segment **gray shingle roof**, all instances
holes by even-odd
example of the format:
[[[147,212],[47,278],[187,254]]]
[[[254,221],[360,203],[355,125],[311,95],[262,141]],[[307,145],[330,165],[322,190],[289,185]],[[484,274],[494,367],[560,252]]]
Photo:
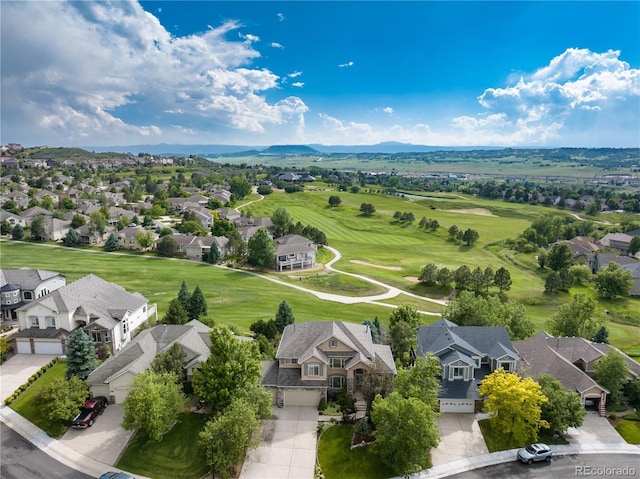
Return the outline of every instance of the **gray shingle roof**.
[[[22,289],[29,290],[34,290],[43,282],[57,276],[63,277],[65,276],[55,272],[46,270],[23,268],[25,269],[4,269],[0,270],[0,286],[3,286],[8,283],[18,284]]]
[[[491,357],[497,358],[507,354],[517,357],[507,331],[504,327],[482,326],[458,326],[449,321],[441,320],[427,326],[418,327],[417,354],[421,356],[431,352],[438,356],[445,354],[449,350],[457,350],[469,354],[481,356],[487,355]]]

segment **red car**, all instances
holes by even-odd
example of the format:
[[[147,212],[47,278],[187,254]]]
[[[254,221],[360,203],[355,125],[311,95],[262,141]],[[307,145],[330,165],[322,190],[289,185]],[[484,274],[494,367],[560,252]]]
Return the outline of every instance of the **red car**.
[[[92,426],[97,416],[101,414],[107,406],[108,402],[106,398],[102,396],[97,396],[85,402],[80,409],[80,413],[73,419],[72,427],[77,428],[85,428]]]

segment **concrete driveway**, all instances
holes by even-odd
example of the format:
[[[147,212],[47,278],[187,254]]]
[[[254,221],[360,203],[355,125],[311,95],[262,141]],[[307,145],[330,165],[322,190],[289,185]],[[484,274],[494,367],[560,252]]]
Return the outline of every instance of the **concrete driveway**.
[[[273,414],[275,419],[263,421],[262,442],[257,448],[250,451],[247,455],[239,479],[313,479],[316,456],[318,408],[310,407],[285,407],[283,408],[274,408]]]
[[[62,437],[59,442],[83,455],[105,464],[114,465],[123,453],[134,434],[134,431],[127,431],[120,427],[124,414],[122,406],[110,404],[95,421],[93,426],[85,429],[76,429],[70,428]]]
[[[20,386],[28,381],[29,377],[39,370],[43,366],[50,362],[56,355],[51,355],[15,354],[0,365],[0,400],[3,401],[15,391]]]
[[[461,459],[465,459],[470,457],[489,453],[477,421],[487,416],[485,415],[444,413],[441,417],[437,418],[437,422],[441,439],[440,444],[435,448],[431,450],[431,457],[433,466],[445,464]]]
[[[605,417],[600,417],[598,413],[593,411],[588,411],[584,419],[583,424],[580,428],[569,428],[565,436],[571,445],[582,444],[587,445],[599,442],[611,444],[626,444],[625,440],[620,435]]]

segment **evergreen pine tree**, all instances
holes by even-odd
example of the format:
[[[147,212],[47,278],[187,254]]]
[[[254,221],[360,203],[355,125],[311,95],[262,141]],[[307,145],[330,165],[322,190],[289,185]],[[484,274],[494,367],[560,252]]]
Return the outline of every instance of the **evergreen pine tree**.
[[[276,322],[276,326],[281,333],[287,325],[294,323],[295,319],[291,307],[283,300],[280,304],[277,311],[275,320]]]
[[[177,299],[179,300],[185,310],[188,311],[190,306],[191,295],[189,292],[185,281],[183,279],[178,295]]]
[[[83,380],[98,366],[95,344],[82,328],[78,328],[72,333],[67,342],[67,362],[66,377],[75,376]]]
[[[111,233],[105,243],[104,248],[105,251],[110,252],[117,251],[119,248],[119,244],[118,239],[114,233]]]
[[[216,243],[212,243],[211,247],[209,251],[206,256],[206,261],[211,264],[215,264],[216,263],[220,260],[221,256],[220,251]]]
[[[72,229],[70,229],[66,236],[65,235],[64,242],[65,246],[71,247],[75,246],[79,244],[79,236],[76,230]]]
[[[189,306],[188,310],[189,314],[189,319],[197,319],[201,317],[207,315],[207,306],[206,301],[198,284],[192,294],[189,302]]]
[[[184,308],[182,304],[178,298],[173,298],[169,303],[168,308],[165,314],[162,319],[162,323],[169,324],[184,324],[189,321],[189,315],[188,311]]]

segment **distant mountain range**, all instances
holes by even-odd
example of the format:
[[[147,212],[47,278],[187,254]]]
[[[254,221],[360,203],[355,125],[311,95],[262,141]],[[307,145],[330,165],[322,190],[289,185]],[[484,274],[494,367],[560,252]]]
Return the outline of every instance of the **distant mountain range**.
[[[444,151],[497,150],[503,147],[474,146],[470,147],[456,147],[417,145],[398,142],[384,142],[372,145],[322,145],[318,144],[304,145],[243,146],[239,145],[192,145],[170,144],[116,146],[101,147],[91,146],[81,147],[89,151],[100,152],[114,152],[129,153],[133,155],[144,153],[169,156],[174,155],[187,156],[191,155],[204,156],[220,156],[236,154],[240,156],[259,155],[311,155],[315,154],[344,153],[356,154],[361,153],[377,153],[384,154]]]

